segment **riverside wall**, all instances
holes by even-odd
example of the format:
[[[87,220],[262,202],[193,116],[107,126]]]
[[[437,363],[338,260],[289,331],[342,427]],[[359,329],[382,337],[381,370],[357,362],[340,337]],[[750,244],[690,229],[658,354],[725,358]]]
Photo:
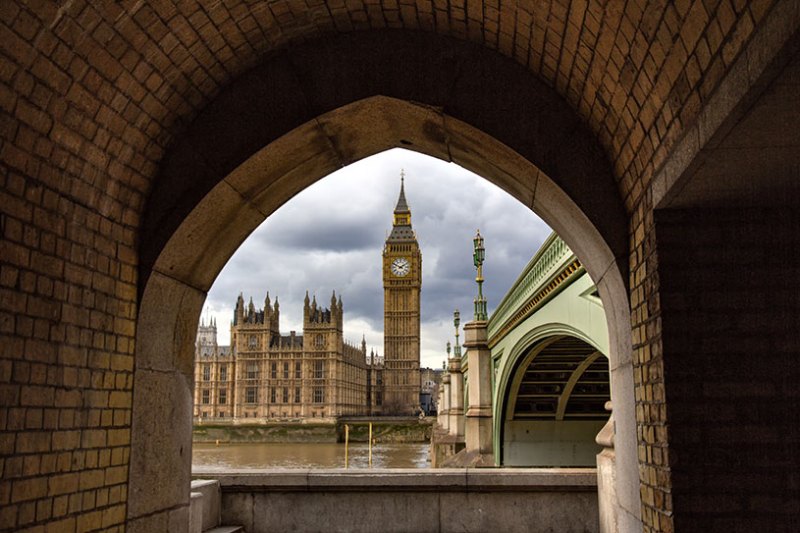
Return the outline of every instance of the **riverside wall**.
[[[248,423],[215,421],[211,423],[196,423],[193,427],[192,442],[201,443],[326,443],[345,442],[345,425],[349,426],[349,441],[354,442],[368,442],[370,420],[365,418],[335,420],[320,422],[296,421],[260,421]],[[376,443],[421,443],[430,441],[433,421],[401,418],[371,420],[373,427],[372,437]]]

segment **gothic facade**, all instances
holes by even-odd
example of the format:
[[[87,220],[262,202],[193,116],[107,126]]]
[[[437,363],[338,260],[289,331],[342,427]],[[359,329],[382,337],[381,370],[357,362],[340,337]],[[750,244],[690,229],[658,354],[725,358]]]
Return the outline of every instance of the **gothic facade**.
[[[251,300],[246,306],[242,295],[238,297],[231,326],[231,346],[217,345],[216,322],[202,323],[198,329],[195,366],[195,416],[201,419],[301,419],[381,414],[383,361],[373,353],[368,354],[365,341],[358,347],[343,338],[343,303],[333,294],[329,308],[322,307],[306,295],[304,306],[303,334],[281,335],[279,325],[280,312],[277,300],[272,304],[267,294],[263,309],[257,309]]]
[[[305,295],[303,333],[280,334],[280,308],[277,298],[274,305],[267,294],[263,308],[256,308],[252,300],[246,305],[241,294],[237,301],[231,324],[231,346],[218,346],[216,322],[202,323],[198,329],[195,360],[194,416],[201,419],[306,419],[361,415],[417,415],[421,408],[420,351],[420,300],[422,261],[419,245],[411,225],[411,216],[401,178],[401,189],[393,215],[393,228],[383,248],[384,322],[384,359],[367,350],[365,340],[358,346],[347,342],[343,335],[343,303],[334,293],[327,309]]]

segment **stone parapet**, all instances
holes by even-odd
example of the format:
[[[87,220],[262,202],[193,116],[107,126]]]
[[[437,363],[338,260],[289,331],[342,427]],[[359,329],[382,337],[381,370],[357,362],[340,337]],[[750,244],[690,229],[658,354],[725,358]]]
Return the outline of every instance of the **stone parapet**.
[[[463,468],[429,471],[413,469],[331,470],[268,470],[226,473],[194,472],[195,476],[218,479],[222,489],[222,522],[241,524],[251,533],[274,531],[403,531],[436,532],[520,531],[598,532],[596,474],[595,469],[564,469],[476,470]]]
[[[405,469],[382,469],[374,468],[369,470],[315,469],[249,469],[245,471],[232,471],[224,473],[199,470],[192,471],[193,478],[218,481],[223,493],[259,491],[330,490],[358,491],[367,490],[420,492],[428,490],[472,492],[477,491],[497,491],[515,489],[542,492],[558,491],[569,492],[594,492],[597,486],[597,476],[595,468],[535,468],[505,469],[474,469],[466,468],[439,470]]]

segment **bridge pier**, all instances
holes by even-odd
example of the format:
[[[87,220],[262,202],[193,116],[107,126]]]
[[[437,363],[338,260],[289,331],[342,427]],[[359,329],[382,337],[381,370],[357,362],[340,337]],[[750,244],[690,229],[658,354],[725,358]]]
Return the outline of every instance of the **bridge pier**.
[[[491,353],[488,346],[487,321],[474,321],[464,325],[465,343],[467,350],[469,392],[468,393],[468,405],[465,417],[465,431],[466,453],[470,466],[495,466],[493,452],[492,425]]]
[[[450,373],[450,397],[448,415],[448,432],[451,437],[457,440],[463,440],[464,436],[464,384],[460,357],[454,357],[448,360],[448,369]]]

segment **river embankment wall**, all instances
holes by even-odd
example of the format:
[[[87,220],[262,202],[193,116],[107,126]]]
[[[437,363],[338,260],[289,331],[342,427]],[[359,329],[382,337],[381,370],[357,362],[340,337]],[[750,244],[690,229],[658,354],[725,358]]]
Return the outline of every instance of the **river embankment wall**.
[[[264,421],[249,423],[238,422],[234,423],[224,422],[198,423],[193,426],[193,442],[200,443],[329,443],[345,442],[345,424],[349,427],[349,442],[369,442],[369,425],[372,421],[372,437],[376,443],[424,443],[430,441],[434,420],[401,419],[381,420],[360,419],[343,419],[327,422],[289,421]]]

